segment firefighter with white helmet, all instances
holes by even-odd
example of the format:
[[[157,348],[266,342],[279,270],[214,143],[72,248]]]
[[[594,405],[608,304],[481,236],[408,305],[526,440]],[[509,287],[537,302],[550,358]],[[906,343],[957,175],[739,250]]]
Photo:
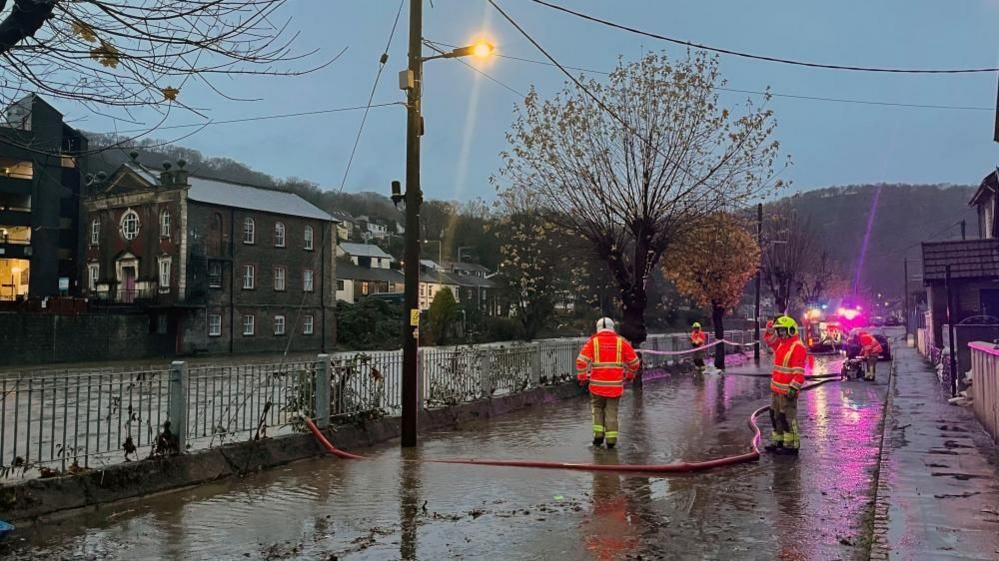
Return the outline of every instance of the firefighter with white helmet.
[[[630,343],[616,333],[614,323],[611,319],[604,317],[597,321],[597,332],[583,346],[576,360],[577,376],[580,384],[589,383],[593,421],[593,445],[599,446],[605,443],[608,449],[615,447],[618,436],[618,403],[623,391],[625,381],[633,380],[640,364],[640,360]]]

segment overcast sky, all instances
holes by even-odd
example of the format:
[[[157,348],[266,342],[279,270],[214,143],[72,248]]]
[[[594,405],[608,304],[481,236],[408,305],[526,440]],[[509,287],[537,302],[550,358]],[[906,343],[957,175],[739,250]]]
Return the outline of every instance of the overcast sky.
[[[842,0],[835,2],[712,0],[559,0],[564,5],[633,26],[702,43],[766,55],[840,64],[903,67],[999,67],[995,34],[999,20],[999,0]],[[992,141],[993,115],[989,110],[947,110],[826,102],[778,97],[771,102],[779,123],[777,136],[795,164],[784,176],[801,189],[870,182],[955,183],[975,184],[997,164],[997,145]],[[336,63],[308,77],[223,80],[218,85],[236,96],[261,98],[261,102],[227,102],[196,83],[187,83],[180,96],[215,120],[363,105],[367,99],[399,0],[291,0],[282,12],[301,33],[301,49],[320,48],[327,58],[347,46],[348,50]],[[464,200],[493,197],[489,177],[495,173],[518,95],[449,59],[426,64],[423,184],[428,197]],[[358,111],[210,126],[181,142],[208,155],[230,157],[277,177],[299,176],[333,190],[339,187],[361,116]],[[808,69],[723,56],[722,69],[730,88],[757,91],[770,86],[776,94],[986,108],[996,105],[996,76],[992,74],[928,76],[869,74]],[[619,56],[632,61],[644,51],[664,49],[674,56],[685,56],[685,49],[575,19],[524,0],[501,0],[501,4],[563,64],[598,69],[611,69]],[[433,0],[434,8],[425,0],[425,37],[458,45],[485,30],[505,55],[539,60],[542,56],[482,0]],[[388,192],[390,180],[404,178],[404,109],[397,106],[372,110],[345,190]],[[500,58],[482,69],[519,93],[535,85],[543,95],[558,91],[564,80],[555,68]],[[374,101],[401,101],[396,73],[404,67],[408,28],[406,3]],[[112,131],[116,125],[104,117],[89,115],[75,126],[94,131]],[[200,116],[173,111],[168,125],[200,122]],[[61,101],[56,104],[72,118],[85,116],[83,109]],[[724,92],[723,103],[742,103],[749,94]],[[156,137],[170,140],[189,130],[158,130]],[[118,122],[119,130],[135,126]]]

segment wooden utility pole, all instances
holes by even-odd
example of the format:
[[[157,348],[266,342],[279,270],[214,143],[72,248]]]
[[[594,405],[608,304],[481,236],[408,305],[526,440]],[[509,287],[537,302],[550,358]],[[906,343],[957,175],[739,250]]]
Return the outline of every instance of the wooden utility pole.
[[[419,307],[420,242],[419,238],[420,228],[419,213],[423,198],[420,183],[420,147],[422,131],[421,97],[422,83],[422,0],[410,0],[409,61],[408,70],[403,72],[400,85],[407,91],[406,193],[406,224],[404,258],[404,300],[406,313],[404,318],[403,343],[401,443],[403,447],[417,446],[418,416],[420,407],[418,367]]]

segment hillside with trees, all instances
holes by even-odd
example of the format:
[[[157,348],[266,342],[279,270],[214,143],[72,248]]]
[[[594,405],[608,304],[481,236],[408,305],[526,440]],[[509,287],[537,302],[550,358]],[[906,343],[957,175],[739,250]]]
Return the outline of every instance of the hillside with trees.
[[[816,236],[820,249],[826,251],[837,269],[853,287],[860,267],[859,284],[861,294],[866,291],[901,296],[904,257],[910,260],[910,274],[915,275],[919,272],[920,242],[961,238],[960,220],[966,220],[968,238],[977,237],[977,217],[968,204],[975,190],[972,186],[884,184],[826,188],[797,194],[782,201],[806,221]],[[872,207],[876,211],[871,224],[864,263],[860,260]],[[771,204],[766,210],[776,208]]]

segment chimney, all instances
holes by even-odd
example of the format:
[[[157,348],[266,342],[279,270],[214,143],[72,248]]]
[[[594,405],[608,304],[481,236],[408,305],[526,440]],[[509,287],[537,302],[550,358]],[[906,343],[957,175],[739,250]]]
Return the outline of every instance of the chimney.
[[[189,187],[189,173],[186,169],[186,162],[183,158],[177,161],[177,169],[174,173],[174,182],[177,187]]]
[[[160,172],[160,179],[161,187],[166,188],[171,188],[174,184],[174,174],[170,171],[171,165],[169,162],[163,162],[162,166],[164,171]]]

